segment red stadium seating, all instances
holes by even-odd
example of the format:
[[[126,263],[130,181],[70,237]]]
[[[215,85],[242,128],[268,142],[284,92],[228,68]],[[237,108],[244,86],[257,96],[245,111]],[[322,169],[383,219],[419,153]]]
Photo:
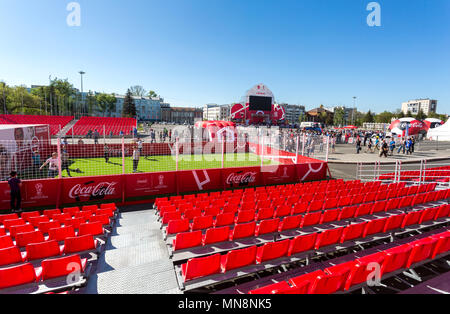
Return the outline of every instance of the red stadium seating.
[[[70,122],[75,118],[72,116],[56,116],[34,115],[9,115],[1,114],[0,119],[2,120],[2,124],[48,124],[50,128],[50,135],[57,135],[61,129],[62,129]]]
[[[119,118],[97,117],[83,117],[74,125],[73,130],[74,135],[83,136],[87,134],[89,130],[95,131],[96,129],[102,136],[105,128],[105,135],[110,135],[111,133],[115,136],[119,135],[121,131],[126,135],[129,135],[137,125],[136,119],[130,118]],[[67,135],[72,135],[72,130],[68,131]]]

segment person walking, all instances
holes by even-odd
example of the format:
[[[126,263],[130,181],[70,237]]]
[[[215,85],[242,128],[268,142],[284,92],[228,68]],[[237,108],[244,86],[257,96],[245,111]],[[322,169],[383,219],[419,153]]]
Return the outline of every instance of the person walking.
[[[11,211],[13,213],[22,211],[21,210],[21,194],[20,189],[22,185],[22,184],[21,180],[17,178],[17,172],[13,171],[10,174],[10,178],[8,179],[8,183],[10,187],[10,197],[11,197],[10,201]]]
[[[394,154],[394,152],[396,144],[394,138],[392,138],[389,144],[390,155],[393,156]]]
[[[58,175],[58,162],[57,153],[53,153],[51,157],[45,161],[45,162],[40,168],[41,171],[46,165],[49,165],[48,172],[48,178],[53,178]]]
[[[359,154],[360,154],[361,148],[362,150],[361,145],[361,140],[358,136],[356,143],[356,153]]]
[[[409,137],[406,141],[405,146],[407,156],[408,154],[412,154],[412,152],[411,148],[412,142],[410,138]]]
[[[134,147],[132,158],[133,162],[133,173],[136,173],[138,168],[139,160],[140,156],[139,149],[136,147]]]
[[[397,153],[399,154],[402,150],[404,155],[405,153],[406,142],[405,139],[402,139],[399,146]]]
[[[386,159],[388,155],[388,145],[385,140],[382,140],[382,142],[380,146],[380,155],[378,156],[382,157],[384,155]]]

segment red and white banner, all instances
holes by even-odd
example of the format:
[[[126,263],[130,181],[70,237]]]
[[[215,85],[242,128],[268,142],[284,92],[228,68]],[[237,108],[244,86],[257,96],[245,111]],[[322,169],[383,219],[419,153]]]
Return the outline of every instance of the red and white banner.
[[[53,208],[75,204],[79,206],[86,202],[112,200],[118,202],[132,198],[191,193],[202,193],[214,190],[235,189],[267,185],[284,184],[325,179],[327,174],[327,163],[317,161],[301,164],[287,164],[258,167],[248,167],[194,170],[189,170],[174,172],[167,172],[87,177],[25,181],[22,190],[22,202],[24,208],[41,207]],[[10,190],[7,182],[0,182],[0,210],[9,210]]]

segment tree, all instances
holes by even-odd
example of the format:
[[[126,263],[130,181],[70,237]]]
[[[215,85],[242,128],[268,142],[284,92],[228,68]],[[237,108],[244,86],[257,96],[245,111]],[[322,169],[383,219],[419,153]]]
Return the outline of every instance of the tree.
[[[426,116],[421,108],[419,108],[419,110],[415,118],[420,121],[421,121],[427,118],[427,116]]]
[[[388,111],[383,111],[385,112],[380,113],[375,116],[375,122],[380,123],[391,123],[394,115],[393,113]]]
[[[410,110],[408,110],[406,114],[406,117],[412,117],[412,114]]]
[[[370,110],[369,110],[364,117],[363,120],[364,123],[372,123],[376,120],[374,120],[374,116]]]
[[[130,89],[128,89],[124,100],[122,116],[124,117],[128,117],[132,118],[136,117],[136,108],[132,93]]]
[[[156,92],[151,90],[151,91],[148,92],[148,97],[152,98],[156,98],[157,96]]]
[[[113,94],[100,93],[96,95],[97,109],[103,114],[104,118],[106,115],[110,116],[112,111],[116,110],[115,109],[116,102],[116,98],[114,94]]]
[[[333,121],[335,126],[339,126],[338,125],[342,126],[346,123],[345,118],[345,111],[343,108],[339,107],[334,110],[334,121]]]
[[[131,94],[134,96],[139,97],[144,97],[147,93],[147,92],[143,87],[139,85],[135,85],[135,86],[130,87]]]

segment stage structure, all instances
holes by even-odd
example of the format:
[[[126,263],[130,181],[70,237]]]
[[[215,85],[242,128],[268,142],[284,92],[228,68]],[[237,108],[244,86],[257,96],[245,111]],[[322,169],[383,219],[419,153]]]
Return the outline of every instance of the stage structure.
[[[283,123],[285,120],[285,110],[282,106],[275,103],[275,98],[271,90],[265,84],[257,84],[247,92],[242,103],[236,104],[231,108],[231,117],[233,121],[244,123],[248,125],[268,124],[277,125]]]

